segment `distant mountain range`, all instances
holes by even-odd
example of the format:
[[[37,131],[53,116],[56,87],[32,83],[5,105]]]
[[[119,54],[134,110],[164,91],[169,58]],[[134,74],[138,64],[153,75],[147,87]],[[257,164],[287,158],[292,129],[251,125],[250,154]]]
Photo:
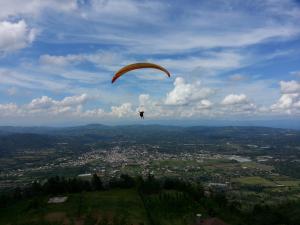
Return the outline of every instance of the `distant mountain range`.
[[[90,124],[85,126],[65,127],[60,128],[56,127],[18,127],[6,126],[0,127],[0,136],[17,135],[17,134],[36,135],[51,137],[74,137],[89,138],[95,140],[128,140],[141,142],[143,141],[147,143],[149,140],[154,141],[159,141],[186,142],[214,140],[214,141],[226,139],[229,141],[232,139],[237,139],[242,140],[278,138],[281,139],[284,137],[294,138],[300,136],[300,131],[289,129],[262,127],[242,127],[238,126],[216,127],[195,126],[187,127],[174,126],[152,125],[135,125],[113,126],[108,126],[100,124]]]
[[[276,128],[260,126],[219,126],[221,127],[213,126],[181,126],[159,125],[127,125],[111,126],[100,124],[90,124],[86,125],[80,126],[63,127],[31,126],[33,127],[11,126],[0,126],[0,135],[15,134],[36,134],[59,135],[72,135],[95,134],[133,134],[141,135],[142,132],[150,132],[156,133],[157,131],[164,132],[190,132],[195,133],[202,132],[205,134],[210,133],[228,132],[232,133],[249,132],[253,131],[261,133],[262,132],[266,132],[275,131],[280,133],[289,132],[293,132],[298,133],[298,131],[296,130],[284,128]]]
[[[173,126],[153,125],[108,126],[99,124],[90,124],[85,126],[67,127],[58,128],[56,127],[18,127],[6,126],[0,127],[0,152],[5,153],[20,149],[28,149],[59,148],[59,143],[68,143],[69,149],[80,150],[84,151],[91,144],[99,146],[107,145],[111,145],[115,143],[147,144],[165,146],[168,150],[176,149],[178,145],[189,144],[205,144],[218,146],[223,150],[228,143],[235,143],[241,145],[273,146],[273,149],[283,150],[285,146],[298,146],[296,149],[300,146],[300,131],[288,129],[261,127],[241,127],[237,126],[217,127],[194,126],[188,127]]]

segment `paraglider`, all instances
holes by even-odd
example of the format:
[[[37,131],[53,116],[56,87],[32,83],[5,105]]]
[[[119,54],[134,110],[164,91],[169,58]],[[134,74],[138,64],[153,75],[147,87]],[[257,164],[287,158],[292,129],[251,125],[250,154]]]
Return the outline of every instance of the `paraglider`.
[[[138,63],[130,64],[125,66],[115,73],[114,77],[113,77],[111,82],[113,83],[119,78],[126,73],[133,70],[148,68],[155,69],[159,70],[163,72],[169,77],[170,77],[170,74],[168,70],[167,70],[163,67],[159,65],[151,63],[144,62],[142,63]],[[140,118],[143,119],[144,119],[144,111],[139,111]]]
[[[144,111],[139,111],[139,112],[141,119],[144,119]]]
[[[170,72],[161,66],[156,64],[150,63],[135,63],[133,64],[127,65],[122,68],[117,72],[116,73],[112,79],[112,83],[113,83],[120,77],[126,73],[133,70],[148,68],[157,69],[163,71],[169,78],[170,76]]]

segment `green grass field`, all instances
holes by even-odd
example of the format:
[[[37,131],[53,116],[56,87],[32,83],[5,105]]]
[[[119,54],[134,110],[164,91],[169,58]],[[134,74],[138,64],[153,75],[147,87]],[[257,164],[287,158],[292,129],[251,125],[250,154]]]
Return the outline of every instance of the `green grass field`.
[[[276,183],[289,187],[291,187],[300,186],[300,181],[298,180],[276,180]]]
[[[167,167],[176,168],[180,168],[188,166],[199,166],[200,164],[194,160],[182,160],[170,159],[168,160],[157,160],[152,162],[152,166],[157,167]]]
[[[260,163],[252,162],[245,162],[241,163],[242,168],[243,167],[246,167],[252,169],[257,169],[265,171],[270,171],[274,169],[274,167],[272,166]]]
[[[142,168],[138,165],[126,165],[125,167],[121,169],[122,173],[127,174],[134,176],[138,174],[141,174],[142,170]]]
[[[277,185],[273,182],[264,178],[256,176],[251,176],[253,177],[246,177],[236,178],[231,181],[233,181],[239,183],[243,185],[258,185],[268,187],[273,187]]]
[[[114,190],[99,192],[91,192],[80,194],[74,194],[66,195],[70,198],[64,203],[56,204],[47,204],[48,198],[37,198],[33,200],[27,200],[21,201],[7,208],[0,210],[0,225],[30,224],[34,224],[35,220],[40,222],[36,224],[63,224],[70,225],[77,224],[84,225],[95,224],[98,220],[98,222],[106,220],[113,222],[112,224],[132,224],[136,225],[143,224],[149,224],[146,212],[142,202],[137,192],[133,189],[123,190],[116,189]]]
[[[193,200],[190,196],[179,191],[170,191],[165,190],[157,194],[143,195],[144,203],[141,197],[135,189],[113,189],[113,190],[97,192],[85,192],[83,193],[64,195],[69,197],[65,203],[51,204],[46,203],[50,197],[39,197],[32,199],[22,200],[6,208],[0,209],[0,224],[3,225],[96,225],[148,225],[152,224],[167,225],[188,225],[194,222],[196,213],[200,212],[204,215],[207,215],[206,209],[200,204]]]

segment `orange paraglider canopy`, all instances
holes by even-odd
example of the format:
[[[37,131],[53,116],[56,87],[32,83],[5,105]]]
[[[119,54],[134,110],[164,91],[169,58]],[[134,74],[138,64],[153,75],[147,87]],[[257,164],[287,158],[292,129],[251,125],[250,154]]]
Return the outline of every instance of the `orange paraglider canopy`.
[[[163,71],[169,78],[170,76],[170,74],[166,69],[159,65],[151,63],[146,63],[146,62],[144,63],[136,63],[127,65],[122,68],[117,72],[116,73],[112,79],[112,83],[113,83],[120,77],[124,74],[130,71],[138,69],[149,68],[157,69]]]

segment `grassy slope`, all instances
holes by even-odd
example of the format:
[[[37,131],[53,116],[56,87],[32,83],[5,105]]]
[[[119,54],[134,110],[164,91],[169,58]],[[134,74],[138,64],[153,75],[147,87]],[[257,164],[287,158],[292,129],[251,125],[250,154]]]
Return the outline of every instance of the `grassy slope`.
[[[88,224],[88,220],[101,220],[101,218],[106,217],[111,221],[114,217],[123,218],[130,224],[138,224],[142,222],[148,225],[148,221],[143,204],[138,194],[135,190],[130,189],[128,190],[113,190],[102,192],[92,192],[80,194],[70,194],[68,199],[65,203],[59,204],[48,204],[47,202],[48,198],[38,198],[35,200],[25,200],[17,203],[8,208],[0,210],[0,224],[17,224],[22,223],[31,224],[32,221],[38,221],[57,222],[60,224]]]

